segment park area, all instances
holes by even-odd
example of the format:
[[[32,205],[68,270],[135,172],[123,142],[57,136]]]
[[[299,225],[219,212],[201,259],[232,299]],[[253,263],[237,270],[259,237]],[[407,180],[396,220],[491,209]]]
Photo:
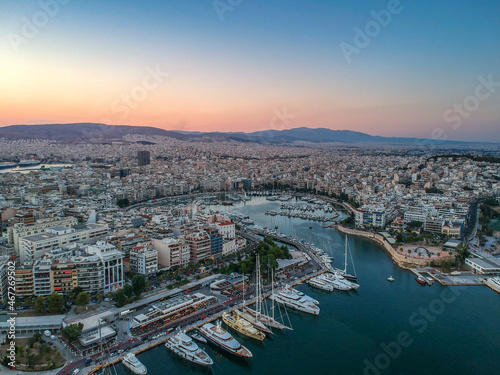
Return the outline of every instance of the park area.
[[[444,251],[441,247],[429,246],[408,245],[404,245],[396,248],[397,253],[406,256],[410,258],[419,259],[424,259],[437,260],[446,258],[450,256],[449,251]]]
[[[49,370],[61,367],[65,364],[66,360],[61,355],[57,349],[44,340],[42,334],[36,334],[30,338],[18,338],[15,340],[16,354],[16,370],[23,371],[40,371]],[[9,343],[3,343],[0,348],[1,357],[3,358],[2,364],[7,367],[10,361],[7,356],[7,350],[9,346]]]

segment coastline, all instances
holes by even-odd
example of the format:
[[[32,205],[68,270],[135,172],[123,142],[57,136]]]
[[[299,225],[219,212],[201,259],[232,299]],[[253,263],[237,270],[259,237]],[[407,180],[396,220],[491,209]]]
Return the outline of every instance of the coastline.
[[[382,247],[391,257],[394,262],[401,268],[406,269],[410,269],[414,266],[430,266],[431,260],[412,258],[407,257],[409,256],[404,256],[396,252],[396,250],[387,242],[383,236],[377,233],[363,231],[355,229],[348,228],[343,226],[337,223],[334,227],[335,229],[344,234],[352,235],[369,239],[373,241]]]

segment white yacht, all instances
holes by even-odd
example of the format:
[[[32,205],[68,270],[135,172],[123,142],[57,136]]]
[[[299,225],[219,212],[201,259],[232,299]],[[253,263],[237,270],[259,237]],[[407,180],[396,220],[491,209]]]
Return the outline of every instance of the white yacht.
[[[346,291],[359,288],[359,285],[350,281],[346,280],[343,276],[337,273],[330,273],[328,272],[321,275],[324,281],[331,283],[335,289],[343,291]]]
[[[239,357],[248,358],[252,358],[252,353],[245,347],[240,344],[231,334],[221,327],[220,322],[215,325],[211,323],[206,323],[199,329],[199,333],[214,345],[230,353]]]
[[[143,375],[147,374],[147,370],[145,366],[139,361],[133,353],[129,353],[123,358],[122,362],[126,367],[136,374],[141,375]]]
[[[306,283],[311,286],[327,291],[333,291],[334,288],[332,284],[327,282],[322,278],[320,276],[322,275],[319,275],[308,280]]]
[[[313,303],[310,298],[301,292],[299,292],[303,295],[299,295],[293,288],[287,286],[280,289],[278,292],[271,295],[270,298],[276,302],[283,304],[287,307],[314,315],[319,315],[320,310],[317,304]]]
[[[316,300],[311,297],[308,296],[304,293],[289,285],[285,285],[284,289],[289,289],[294,292],[301,297],[302,297],[306,300],[316,305],[319,305],[319,301]]]
[[[192,340],[193,339],[181,331],[173,336],[174,337],[169,338],[165,344],[165,347],[169,349],[176,354],[185,359],[191,362],[204,366],[209,366],[213,364],[213,360]]]

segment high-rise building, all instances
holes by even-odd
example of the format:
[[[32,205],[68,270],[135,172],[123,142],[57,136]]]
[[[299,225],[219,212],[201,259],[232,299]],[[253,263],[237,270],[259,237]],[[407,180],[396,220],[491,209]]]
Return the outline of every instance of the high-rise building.
[[[148,151],[139,151],[137,152],[138,166],[150,165],[150,152]]]

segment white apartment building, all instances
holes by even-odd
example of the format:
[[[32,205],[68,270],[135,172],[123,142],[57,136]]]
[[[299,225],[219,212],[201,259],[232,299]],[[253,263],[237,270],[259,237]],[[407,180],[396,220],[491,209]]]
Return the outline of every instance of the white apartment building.
[[[407,223],[409,223],[413,221],[418,221],[424,223],[425,223],[426,218],[426,214],[422,212],[414,211],[408,211],[404,213],[404,221]]]
[[[146,276],[155,275],[158,270],[158,254],[157,250],[150,248],[142,246],[138,246],[131,249],[130,254],[130,271],[142,275]]]
[[[20,223],[15,224],[7,228],[7,236],[9,245],[13,243],[16,254],[20,254],[20,246],[19,242],[22,237],[25,237],[39,234],[44,233],[47,228],[58,226],[71,227],[76,225],[79,223],[75,217],[68,217],[66,218],[48,218],[39,220],[35,224],[31,225]]]
[[[39,259],[34,263],[33,268],[33,274],[34,296],[47,296],[52,294],[52,276],[51,269],[52,261],[49,259]]]
[[[235,224],[229,221],[224,221],[222,222],[218,222],[216,223],[219,233],[226,239],[234,239],[235,237]]]
[[[123,262],[124,254],[111,244],[99,240],[95,245],[91,245],[87,247],[87,252],[90,254],[94,254],[98,256],[103,264],[104,272],[104,293],[113,292],[124,287],[124,277]]]
[[[384,228],[386,224],[389,219],[387,216],[385,208],[382,206],[371,206],[365,205],[355,211],[355,218],[356,226],[360,227],[371,226]]]
[[[20,258],[22,263],[26,261],[35,260],[41,258],[46,252],[69,245],[73,243],[83,241],[83,242],[105,236],[107,234],[108,230],[107,226],[92,224],[88,224],[84,226],[74,228],[63,226],[58,226],[50,228],[46,228],[43,233],[20,238]]]

